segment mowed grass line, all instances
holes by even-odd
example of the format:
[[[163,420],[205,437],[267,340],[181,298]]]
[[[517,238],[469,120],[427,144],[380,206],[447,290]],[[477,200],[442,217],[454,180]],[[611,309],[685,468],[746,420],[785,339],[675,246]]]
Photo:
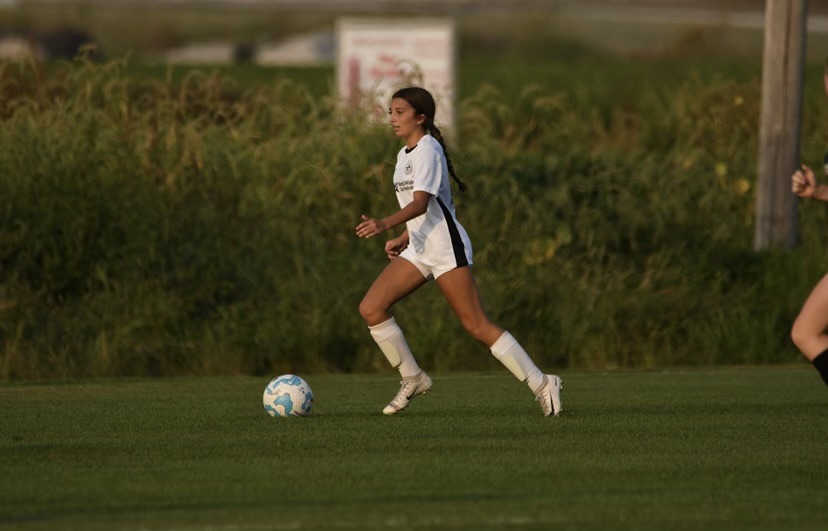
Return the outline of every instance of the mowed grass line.
[[[306,375],[317,397],[311,418],[271,419],[261,407],[261,393],[269,378],[207,378],[107,381],[60,384],[4,384],[0,394],[0,529],[236,530],[301,529],[824,529],[828,516],[828,391],[810,366],[650,372],[564,373],[564,414],[560,418],[544,419],[530,392],[507,373],[434,375],[435,389],[397,417],[384,417],[379,411],[399,386],[390,376]]]

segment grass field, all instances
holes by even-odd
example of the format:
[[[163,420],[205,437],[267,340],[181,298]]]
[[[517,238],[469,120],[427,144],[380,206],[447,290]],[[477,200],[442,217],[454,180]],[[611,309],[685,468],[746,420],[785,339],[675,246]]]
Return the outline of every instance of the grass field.
[[[392,376],[308,375],[317,399],[310,418],[272,419],[263,412],[260,397],[268,378],[224,378],[103,381],[61,384],[3,384],[0,393],[0,529],[169,530],[360,529],[752,529],[824,529],[828,518],[828,393],[814,370],[803,365],[658,372],[565,373],[564,412],[560,418],[543,418],[529,391],[506,373],[436,375],[434,391],[397,417],[384,417],[379,411],[399,385]]]

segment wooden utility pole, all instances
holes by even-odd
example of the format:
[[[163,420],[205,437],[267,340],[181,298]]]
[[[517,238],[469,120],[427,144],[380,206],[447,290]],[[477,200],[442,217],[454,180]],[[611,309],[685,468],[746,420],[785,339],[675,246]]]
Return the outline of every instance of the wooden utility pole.
[[[754,250],[774,248],[792,248],[797,242],[797,201],[791,191],[790,176],[799,165],[799,146],[802,100],[802,83],[806,34],[807,0],[766,0],[759,155],[754,242]]]

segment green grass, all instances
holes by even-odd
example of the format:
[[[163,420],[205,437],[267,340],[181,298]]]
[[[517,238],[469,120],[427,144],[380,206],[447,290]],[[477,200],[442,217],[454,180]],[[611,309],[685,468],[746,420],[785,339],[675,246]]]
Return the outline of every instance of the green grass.
[[[815,372],[803,365],[771,368],[565,374],[564,415],[555,419],[543,418],[529,391],[503,371],[492,374],[436,375],[434,391],[397,417],[386,418],[378,412],[398,386],[391,376],[308,376],[317,398],[312,417],[301,419],[272,419],[264,413],[259,398],[268,378],[224,378],[97,381],[93,383],[2,385],[0,391],[0,529],[174,529],[178,530],[341,529],[823,529],[828,517],[828,415],[828,394]]]

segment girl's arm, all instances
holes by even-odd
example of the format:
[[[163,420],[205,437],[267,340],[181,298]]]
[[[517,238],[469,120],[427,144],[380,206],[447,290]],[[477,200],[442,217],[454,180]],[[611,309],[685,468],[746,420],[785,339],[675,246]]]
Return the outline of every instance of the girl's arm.
[[[389,260],[393,260],[409,245],[409,235],[406,229],[402,234],[395,238],[388,240],[385,244],[385,251]]]
[[[421,191],[415,191],[413,201],[398,211],[382,219],[377,219],[371,218],[365,215],[361,216],[363,220],[356,228],[356,235],[363,238],[369,238],[383,233],[388,230],[424,214],[427,210],[429,200],[432,196],[429,193]]]
[[[828,186],[817,184],[814,174],[810,167],[803,164],[801,170],[797,170],[792,176],[792,192],[799,197],[808,198],[812,198],[824,201],[828,201]]]

